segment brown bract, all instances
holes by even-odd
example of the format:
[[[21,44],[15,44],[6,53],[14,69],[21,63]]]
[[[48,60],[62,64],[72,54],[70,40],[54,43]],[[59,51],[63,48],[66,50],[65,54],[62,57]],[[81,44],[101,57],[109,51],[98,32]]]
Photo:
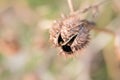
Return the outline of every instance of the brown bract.
[[[93,28],[91,27],[95,24],[94,23],[84,19],[81,19],[79,16],[75,15],[71,15],[63,19],[56,21],[50,29],[50,40],[52,44],[56,47],[60,47],[60,53],[66,54],[70,55],[68,54],[73,54],[85,48],[89,42],[90,38],[89,35],[89,31]]]

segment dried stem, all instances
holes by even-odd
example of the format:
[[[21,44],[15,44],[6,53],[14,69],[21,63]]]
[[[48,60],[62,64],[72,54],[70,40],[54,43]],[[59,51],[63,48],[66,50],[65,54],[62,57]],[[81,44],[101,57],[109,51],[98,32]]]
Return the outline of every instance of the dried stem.
[[[80,13],[85,13],[89,11],[89,10],[96,9],[96,10],[108,0],[105,0],[101,2],[94,5],[91,5],[86,8],[84,8],[83,10],[79,10],[75,12],[79,14]]]
[[[75,11],[74,10],[73,5],[71,0],[66,0],[68,1],[68,5],[71,13]]]
[[[96,31],[101,32],[103,32],[111,35],[115,37],[115,33],[113,31],[106,29],[102,29],[94,27],[93,29]]]

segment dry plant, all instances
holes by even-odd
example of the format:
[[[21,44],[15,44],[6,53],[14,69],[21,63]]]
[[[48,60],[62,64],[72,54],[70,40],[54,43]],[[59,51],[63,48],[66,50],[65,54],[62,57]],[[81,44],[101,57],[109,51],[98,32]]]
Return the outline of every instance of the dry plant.
[[[80,53],[81,53],[82,50],[86,47],[90,40],[89,33],[89,31],[94,30],[98,32],[104,32],[106,34],[110,34],[112,36],[117,37],[115,33],[115,32],[112,31],[108,29],[101,29],[96,27],[95,22],[87,20],[84,16],[84,14],[85,14],[90,11],[93,11],[94,13],[92,15],[94,19],[96,13],[97,13],[98,10],[99,12],[99,7],[104,3],[106,3],[106,0],[94,5],[90,6],[87,6],[89,7],[82,9],[84,10],[80,10],[74,11],[73,5],[71,0],[66,0],[68,1],[68,5],[70,10],[70,15],[68,16],[66,16],[62,14],[62,19],[60,20],[55,21],[55,23],[54,23],[52,28],[50,30],[50,40],[54,46],[59,47],[60,49],[60,53],[67,55],[72,55],[77,52]]]
[[[99,13],[99,7],[108,1],[106,0],[101,2],[97,4],[89,6],[88,7],[81,10],[77,9],[79,10],[75,11],[71,0],[66,0],[68,1],[69,11],[70,9],[70,14],[67,16],[66,17],[63,13],[62,15],[62,19],[55,21],[55,22],[50,30],[50,40],[52,44],[56,47],[59,47],[60,51],[60,54],[72,56],[77,54],[79,53],[80,55],[85,48],[86,50],[86,45],[87,47],[90,40],[90,36],[89,32],[92,30],[96,32],[101,32],[105,34],[107,34],[113,37],[114,41],[114,45],[113,45],[115,49],[114,50],[116,54],[114,55],[116,56],[113,63],[114,63],[114,66],[111,66],[114,68],[109,67],[112,65],[108,63],[112,60],[106,61],[108,68],[108,72],[111,71],[110,76],[112,76],[113,79],[118,80],[119,78],[119,71],[120,53],[120,36],[118,32],[115,32],[111,30],[103,28],[98,28],[94,21],[95,20],[91,21],[87,20],[85,16],[84,15],[90,11],[94,13],[92,13],[92,17],[94,20],[98,11]],[[83,61],[84,65],[88,65],[82,70],[85,70],[86,73],[85,76],[88,74],[88,79],[83,79],[85,80],[89,80],[90,75],[89,70],[90,72],[90,66],[91,66],[90,62],[95,54],[93,53],[97,52],[93,50],[93,51],[89,52],[93,54],[86,54],[87,61]],[[79,80],[82,78],[81,76]],[[91,44],[90,48],[92,46]],[[107,56],[109,56],[108,54]],[[84,74],[83,75],[84,77]],[[115,74],[117,75],[114,75]]]

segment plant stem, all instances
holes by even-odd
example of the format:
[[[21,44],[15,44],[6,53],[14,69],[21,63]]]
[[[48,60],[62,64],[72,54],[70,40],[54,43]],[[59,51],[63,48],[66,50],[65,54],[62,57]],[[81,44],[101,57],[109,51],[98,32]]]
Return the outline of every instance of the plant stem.
[[[94,27],[93,26],[93,30],[97,31],[98,32],[103,32],[107,34],[109,34],[115,37],[115,33],[113,31],[106,29],[102,29]]]
[[[66,0],[68,1],[68,5],[71,13],[75,11],[74,10],[73,5],[71,0]]]

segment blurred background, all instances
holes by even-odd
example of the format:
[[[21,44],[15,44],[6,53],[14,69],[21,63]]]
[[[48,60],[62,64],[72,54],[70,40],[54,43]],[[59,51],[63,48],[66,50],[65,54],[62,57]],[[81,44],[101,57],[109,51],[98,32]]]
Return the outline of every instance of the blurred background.
[[[68,16],[70,12],[69,13],[69,8],[67,2],[67,0],[0,0],[0,80],[120,80],[120,33],[120,4],[119,6],[120,0],[107,0],[102,4],[97,12],[97,16],[92,20],[96,22],[98,28],[102,28],[111,30],[117,33],[117,37],[113,37],[113,36],[104,32],[101,32],[91,31],[91,41],[89,45],[83,53],[74,58],[66,58],[63,56],[56,55],[60,52],[55,48],[53,47],[52,46],[49,42],[49,29],[52,25],[53,21],[58,19],[59,21],[60,17],[61,13],[62,13]],[[83,8],[87,6],[95,4],[101,2],[101,0],[72,0],[75,10]],[[86,18],[90,19],[90,16]],[[90,14],[87,15],[91,15],[91,12]]]

